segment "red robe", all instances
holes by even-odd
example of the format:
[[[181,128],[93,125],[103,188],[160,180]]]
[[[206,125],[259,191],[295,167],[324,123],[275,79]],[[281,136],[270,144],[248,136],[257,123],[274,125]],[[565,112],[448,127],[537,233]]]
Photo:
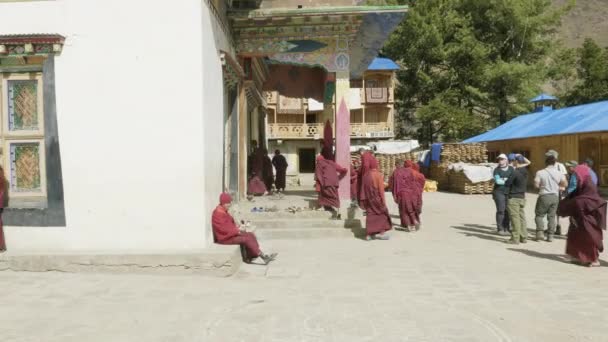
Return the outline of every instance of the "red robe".
[[[338,208],[340,207],[340,203],[338,191],[340,177],[344,175],[347,171],[347,170],[336,163],[321,156],[320,158],[317,158],[317,163],[315,169],[315,179],[316,177],[320,189],[318,199],[319,205],[325,207],[331,207]]]
[[[361,155],[361,164],[358,176],[359,176],[358,182],[359,184],[359,204],[362,209],[366,210],[366,205],[367,197],[366,193],[362,190],[363,186],[363,180],[366,174],[371,169],[371,165],[375,163],[377,166],[377,161],[371,152],[367,151]]]
[[[392,224],[388,209],[386,205],[384,193],[384,176],[378,171],[376,167],[372,165],[372,168],[367,172],[363,178],[362,191],[361,195],[365,195],[366,201],[366,233],[369,236],[386,232],[392,228]]]
[[[250,162],[248,166],[250,174],[250,179],[248,183],[248,193],[255,195],[262,195],[267,192],[266,185],[264,181],[264,171],[265,157],[261,149],[256,149],[250,157],[248,158]]]
[[[351,164],[350,169],[350,187],[351,199],[356,200],[358,199],[358,175],[357,171],[354,166],[354,165]]]
[[[272,162],[269,156],[265,155],[263,159],[263,169],[262,173],[263,177],[263,181],[265,185],[266,190],[269,191],[271,190],[274,183],[273,169]]]
[[[583,263],[592,263],[598,261],[599,255],[603,250],[603,231],[606,227],[607,202],[598,195],[597,188],[593,183],[590,176],[580,169],[575,169],[575,174],[577,178],[577,190],[567,198],[561,201],[558,207],[558,215],[563,217],[570,216],[571,223],[568,232],[566,251],[567,254],[579,260]]]
[[[394,200],[398,204],[401,222],[402,227],[414,226],[419,223],[419,184],[416,179],[413,170],[408,167],[400,167],[395,170],[391,178],[391,190]]]
[[[424,189],[426,182],[426,177],[420,171],[418,164],[413,164],[412,169],[418,185],[418,201],[417,210],[419,214],[422,212],[423,202],[423,197]]]
[[[232,217],[225,208],[220,205],[213,211],[212,218],[212,225],[215,242],[219,244],[231,245],[238,244],[245,248],[244,258],[246,262],[261,255],[261,253],[257,239],[253,233],[241,232]]]

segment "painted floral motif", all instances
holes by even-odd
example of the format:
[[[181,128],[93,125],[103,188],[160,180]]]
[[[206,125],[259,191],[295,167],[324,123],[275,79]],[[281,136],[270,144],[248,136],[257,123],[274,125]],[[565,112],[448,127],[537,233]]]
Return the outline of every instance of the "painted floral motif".
[[[36,130],[39,128],[38,123],[38,82],[35,80],[26,80],[22,81],[8,81],[8,102],[9,124],[9,129],[12,131],[27,130]]]
[[[41,190],[40,149],[38,143],[15,143],[10,145],[11,177],[11,187],[13,191],[20,192],[37,192]]]

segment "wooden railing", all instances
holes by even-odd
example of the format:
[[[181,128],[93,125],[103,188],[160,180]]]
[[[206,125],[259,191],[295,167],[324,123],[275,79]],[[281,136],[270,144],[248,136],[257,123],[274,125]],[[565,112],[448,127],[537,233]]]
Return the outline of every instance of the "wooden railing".
[[[350,132],[351,137],[381,138],[382,137],[393,137],[394,133],[392,128],[389,124],[385,122],[379,123],[351,123],[351,128]]]
[[[268,124],[269,128],[269,138],[274,139],[322,139],[323,137],[324,123],[301,124],[281,123],[275,124]],[[350,136],[353,137],[374,138],[393,137],[394,133],[392,127],[386,122],[380,123],[351,123],[350,128]]]
[[[300,124],[300,123],[295,124],[287,123],[275,123],[273,124],[268,124],[269,128],[269,138],[280,139],[299,138],[303,138],[318,139],[322,138],[324,127],[323,123]]]

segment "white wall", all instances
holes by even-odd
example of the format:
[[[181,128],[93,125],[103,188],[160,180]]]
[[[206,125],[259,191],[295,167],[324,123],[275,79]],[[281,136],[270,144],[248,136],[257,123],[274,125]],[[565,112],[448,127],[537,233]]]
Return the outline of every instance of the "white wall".
[[[210,213],[221,190],[222,168],[222,123],[223,109],[221,67],[215,46],[217,41],[211,22],[205,3],[198,0],[62,0],[64,1],[0,4],[0,34],[58,33],[67,37],[63,53],[56,58],[56,84],[58,121],[64,185],[67,228],[5,227],[9,249],[141,251],[199,248],[210,242]]]

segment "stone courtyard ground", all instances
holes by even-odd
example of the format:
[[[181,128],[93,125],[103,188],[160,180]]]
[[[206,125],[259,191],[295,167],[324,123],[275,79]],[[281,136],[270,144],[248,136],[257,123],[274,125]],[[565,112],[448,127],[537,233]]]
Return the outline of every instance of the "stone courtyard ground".
[[[3,341],[88,341],[442,341],[608,341],[608,255],[602,255],[602,267],[591,269],[570,264],[562,259],[566,240],[560,239],[552,243],[532,242],[517,246],[506,245],[505,238],[493,234],[493,204],[489,196],[469,196],[441,193],[425,194],[424,228],[418,233],[392,232],[392,240],[368,242],[355,238],[262,241],[263,249],[280,252],[278,260],[269,266],[244,265],[233,278],[215,278],[196,276],[170,276],[0,272],[0,329]],[[528,227],[533,228],[534,196],[528,196]]]

